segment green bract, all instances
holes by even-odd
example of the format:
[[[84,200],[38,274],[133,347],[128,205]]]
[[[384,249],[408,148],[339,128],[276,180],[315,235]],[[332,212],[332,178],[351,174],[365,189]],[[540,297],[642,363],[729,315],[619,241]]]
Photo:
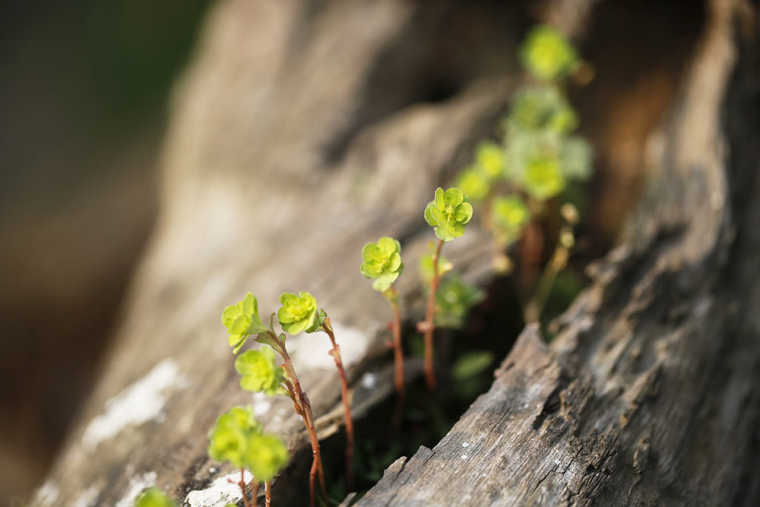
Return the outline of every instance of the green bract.
[[[491,223],[494,229],[494,233],[501,242],[508,245],[519,238],[524,224],[527,223],[530,217],[530,213],[527,207],[519,197],[502,197],[494,200],[491,211]]]
[[[401,273],[403,269],[403,265],[400,254],[401,248],[398,241],[390,237],[382,237],[375,243],[367,243],[362,250],[362,263],[360,268],[363,275],[368,278],[374,279],[373,288],[378,291],[383,292],[389,289]]]
[[[456,276],[450,276],[443,279],[439,288],[436,294],[436,302],[437,310],[435,316],[436,326],[442,327],[457,328],[461,327],[470,308],[482,300],[485,296],[483,292],[476,287],[466,283]]]
[[[210,442],[208,453],[211,458],[218,461],[227,461],[238,467],[246,467],[246,457],[248,449],[248,442],[250,435],[261,433],[261,427],[254,418],[250,409],[241,407],[235,407],[218,417],[215,426],[209,434]]]
[[[282,442],[277,436],[269,434],[253,434],[248,441],[248,450],[246,454],[246,460],[248,468],[258,481],[269,481],[287,464],[289,457],[287,450]]]
[[[222,322],[229,332],[228,342],[235,354],[242,347],[246,339],[249,335],[267,331],[258,314],[257,301],[255,297],[249,292],[243,300],[233,305],[227,306],[222,313]]]
[[[145,490],[139,494],[134,503],[134,507],[175,507],[176,503],[163,493],[160,489],[153,487]]]
[[[490,141],[486,141],[479,144],[476,151],[476,165],[488,179],[495,179],[501,176],[504,172],[506,160],[503,148],[495,143]]]
[[[462,235],[465,230],[465,225],[470,221],[473,211],[472,207],[469,203],[464,201],[464,193],[458,188],[454,187],[450,188],[445,191],[440,187],[435,190],[435,198],[425,207],[424,217],[427,223],[434,228],[435,233],[438,238],[444,241],[450,241]]]
[[[321,325],[318,312],[316,299],[309,292],[299,292],[298,295],[287,293],[282,294],[280,298],[281,306],[277,313],[278,319],[283,330],[290,334],[295,335],[304,331],[309,332],[315,332]]]
[[[526,191],[535,198],[539,200],[544,200],[555,196],[564,190],[565,182],[558,158],[549,153],[538,155],[529,161],[522,175],[522,182]]]
[[[559,32],[546,25],[536,27],[529,33],[520,53],[521,61],[536,78],[544,80],[552,80],[574,71],[578,65],[578,56],[573,48]]]
[[[275,364],[275,353],[268,347],[248,350],[236,358],[235,368],[242,376],[240,383],[241,387],[246,390],[256,392],[263,392],[269,395],[277,394],[281,392],[281,383],[283,379],[283,370]]]

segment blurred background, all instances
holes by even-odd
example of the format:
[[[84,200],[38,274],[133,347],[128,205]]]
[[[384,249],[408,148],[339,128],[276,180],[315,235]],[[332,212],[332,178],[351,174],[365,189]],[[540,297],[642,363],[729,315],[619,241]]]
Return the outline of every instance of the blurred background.
[[[99,360],[107,350],[129,282],[159,212],[159,169],[172,87],[193,54],[205,19],[216,4],[199,0],[117,0],[103,2],[91,1],[60,2],[10,1],[0,5],[0,112],[0,367],[0,493],[22,495],[40,482],[61,444],[71,422],[98,375]],[[599,255],[614,241],[625,215],[634,204],[644,177],[642,158],[651,129],[659,124],[686,66],[705,19],[702,3],[654,2],[646,10],[633,0],[601,4],[579,50],[597,73],[589,86],[569,90],[571,99],[581,112],[583,133],[593,141],[597,153],[596,172],[590,186],[593,204],[590,214],[588,256]],[[415,102],[443,102],[479,78],[512,72],[515,47],[501,48],[502,40],[519,40],[536,19],[534,3],[505,7],[501,1],[474,2],[411,2],[418,11],[402,39],[385,54],[392,76],[407,76],[397,82],[424,83],[423,88],[391,92],[395,84],[379,75],[367,107],[351,125],[354,130]],[[304,17],[332,2],[304,1]],[[340,156],[341,140],[328,148],[327,158]]]

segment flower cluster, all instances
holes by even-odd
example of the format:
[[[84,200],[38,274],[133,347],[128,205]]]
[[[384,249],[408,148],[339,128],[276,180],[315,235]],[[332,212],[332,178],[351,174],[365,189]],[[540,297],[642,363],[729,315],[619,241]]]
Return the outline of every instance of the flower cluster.
[[[222,322],[229,332],[228,342],[235,354],[243,346],[248,336],[266,331],[266,327],[263,324],[258,314],[258,307],[256,298],[249,291],[244,299],[232,305],[226,307],[222,314]]]
[[[445,191],[440,187],[436,189],[434,200],[427,204],[424,213],[424,218],[429,225],[434,228],[435,235],[441,240],[448,242],[462,235],[465,230],[465,226],[471,219],[473,212],[471,204],[465,201],[464,193],[459,189],[455,187],[450,188]]]
[[[362,274],[366,277],[374,280],[373,285],[373,289],[383,292],[387,291],[399,276],[403,269],[403,264],[401,258],[401,247],[399,241],[389,237],[382,237],[375,243],[367,243],[362,250],[362,263],[360,269]]]
[[[530,212],[522,200],[516,196],[501,197],[494,200],[492,207],[492,224],[496,238],[502,245],[509,245],[520,237],[523,228],[530,218]]]
[[[317,331],[321,325],[320,315],[318,311],[316,299],[309,292],[299,292],[298,295],[289,293],[281,294],[280,301],[282,305],[277,312],[278,319],[283,330],[292,335],[295,335],[305,331],[309,333]]]
[[[564,76],[574,71],[580,62],[574,49],[559,32],[548,26],[543,25],[535,28],[529,33],[520,53],[520,57],[523,64],[537,78],[543,80],[553,80]]]
[[[262,392],[268,395],[283,394],[283,390],[281,386],[284,377],[282,368],[277,365],[275,361],[275,355],[272,349],[268,347],[263,347],[256,349],[251,349],[238,356],[235,362],[235,368],[241,376],[240,385],[245,390],[256,392]]]
[[[212,459],[229,462],[237,467],[248,468],[258,481],[269,481],[287,464],[289,457],[287,450],[281,440],[273,434],[263,433],[261,426],[254,418],[250,409],[241,407],[234,407],[219,417],[209,435],[210,441],[208,452]]]

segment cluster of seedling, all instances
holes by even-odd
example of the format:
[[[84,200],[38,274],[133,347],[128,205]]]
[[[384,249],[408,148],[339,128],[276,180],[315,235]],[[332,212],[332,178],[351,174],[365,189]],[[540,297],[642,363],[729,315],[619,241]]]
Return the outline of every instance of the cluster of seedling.
[[[430,389],[436,388],[434,340],[435,327],[461,328],[470,308],[484,298],[484,294],[452,273],[453,266],[442,254],[444,244],[461,236],[473,215],[473,203],[483,206],[482,223],[492,234],[495,247],[494,266],[501,271],[512,269],[507,249],[520,238],[529,222],[549,209],[549,201],[561,194],[570,180],[587,178],[591,170],[591,149],[584,139],[572,134],[577,126],[577,116],[561,92],[564,80],[582,66],[573,48],[556,31],[540,26],[530,33],[520,55],[534,82],[518,92],[504,123],[504,135],[501,143],[483,142],[477,148],[474,162],[458,175],[456,188],[436,188],[433,200],[424,208],[424,219],[432,227],[437,241],[430,243],[430,252],[420,258],[420,275],[427,298],[424,319],[416,325],[424,339],[425,380]],[[259,314],[257,299],[249,292],[244,299],[224,309],[221,320],[228,332],[241,387],[248,391],[288,396],[307,430],[312,451],[312,463],[309,476],[310,505],[315,506],[317,482],[322,496],[327,499],[325,477],[315,422],[308,396],[303,389],[286,345],[286,335],[322,332],[330,339],[332,356],[340,378],[346,437],[345,463],[347,485],[351,483],[354,434],[348,381],[330,318],[309,292],[281,294],[281,306],[265,325]],[[265,433],[248,407],[234,407],[220,416],[210,433],[209,455],[217,461],[228,462],[240,470],[239,485],[245,507],[256,506],[259,484],[264,482],[266,505],[271,503],[271,481],[290,460],[285,444],[275,435]],[[392,237],[382,237],[362,248],[361,274],[372,280],[372,288],[382,294],[391,306],[395,386],[399,407],[403,404],[405,380],[400,296],[394,285],[404,269],[400,242]],[[559,208],[563,222],[556,248],[525,310],[527,320],[537,320],[557,272],[564,268],[574,243],[573,227],[578,221],[577,209],[566,203]],[[174,504],[159,491],[151,488],[138,497],[137,507],[166,507]],[[239,353],[251,337],[259,346]],[[462,368],[478,367],[482,358],[475,358]],[[254,479],[246,485],[245,469],[251,473]],[[275,319],[283,332],[275,331]]]

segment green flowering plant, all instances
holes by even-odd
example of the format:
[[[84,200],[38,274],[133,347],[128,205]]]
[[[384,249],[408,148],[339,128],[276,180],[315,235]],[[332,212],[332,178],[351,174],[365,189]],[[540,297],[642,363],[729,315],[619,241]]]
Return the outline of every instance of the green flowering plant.
[[[563,191],[565,187],[565,178],[561,170],[560,160],[550,152],[546,152],[537,154],[527,162],[522,175],[522,181],[525,191],[532,197],[539,201],[544,201],[557,195]]]
[[[258,306],[256,298],[249,291],[244,299],[232,305],[226,307],[222,314],[222,322],[229,332],[228,344],[233,348],[233,352],[237,353],[244,344],[248,336],[254,334],[266,331],[266,327],[263,324],[258,314]]]
[[[275,360],[275,352],[270,348],[249,349],[237,357],[235,361],[235,368],[241,376],[240,385],[245,390],[256,392],[262,392],[268,395],[284,394],[285,392],[282,386],[284,375],[282,368],[276,365]]]
[[[134,501],[134,507],[176,507],[176,503],[172,500],[164,493],[159,489],[155,487],[151,487],[141,492]]]
[[[400,275],[403,270],[403,263],[401,257],[401,247],[399,242],[393,238],[389,237],[382,237],[375,243],[367,243],[362,250],[362,263],[360,267],[361,272],[366,278],[373,279],[373,289],[380,292],[386,292]]]
[[[316,299],[308,292],[299,292],[298,295],[289,293],[283,293],[280,298],[281,306],[277,313],[278,319],[283,330],[291,335],[295,335],[304,332],[311,333],[320,329],[322,323],[320,319],[320,314],[318,311]]]
[[[485,293],[478,288],[465,282],[457,276],[449,276],[442,279],[440,286],[436,295],[436,313],[435,318],[437,327],[452,328],[457,329],[461,328],[470,309],[485,298]]]
[[[520,237],[523,227],[529,222],[531,214],[529,210],[520,197],[514,195],[507,197],[501,197],[494,199],[491,209],[491,223],[497,240],[504,245],[508,245],[515,241]]]
[[[482,201],[489,193],[491,189],[491,183],[486,175],[476,166],[472,166],[460,173],[457,181],[457,185],[463,192],[467,199],[474,201]]]
[[[435,245],[431,242],[429,245],[429,252],[419,258],[419,272],[424,282],[428,285],[431,283],[435,275],[434,268]],[[453,270],[453,265],[447,258],[442,255],[439,255],[438,262],[438,275],[442,278],[447,273]]]
[[[434,228],[435,235],[444,242],[450,241],[462,235],[465,230],[465,226],[471,219],[473,212],[472,205],[465,201],[464,193],[459,188],[453,187],[445,191],[440,187],[435,190],[435,197],[425,208],[424,217],[427,223]]]
[[[276,435],[263,433],[253,434],[248,441],[248,450],[246,458],[250,472],[259,480],[265,482],[270,480],[289,462],[289,454],[284,444]]]
[[[569,133],[579,125],[577,115],[558,87],[549,85],[529,86],[519,91],[512,103],[505,123],[508,136],[539,131],[549,132],[560,135]]]
[[[491,141],[484,141],[479,144],[476,149],[475,163],[477,168],[488,178],[492,180],[496,179],[503,175],[506,165],[506,156],[503,147]]]
[[[576,70],[579,64],[579,59],[575,50],[557,30],[546,25],[542,25],[532,29],[520,51],[520,58],[524,66],[537,78],[543,80],[552,80],[563,77]]]

